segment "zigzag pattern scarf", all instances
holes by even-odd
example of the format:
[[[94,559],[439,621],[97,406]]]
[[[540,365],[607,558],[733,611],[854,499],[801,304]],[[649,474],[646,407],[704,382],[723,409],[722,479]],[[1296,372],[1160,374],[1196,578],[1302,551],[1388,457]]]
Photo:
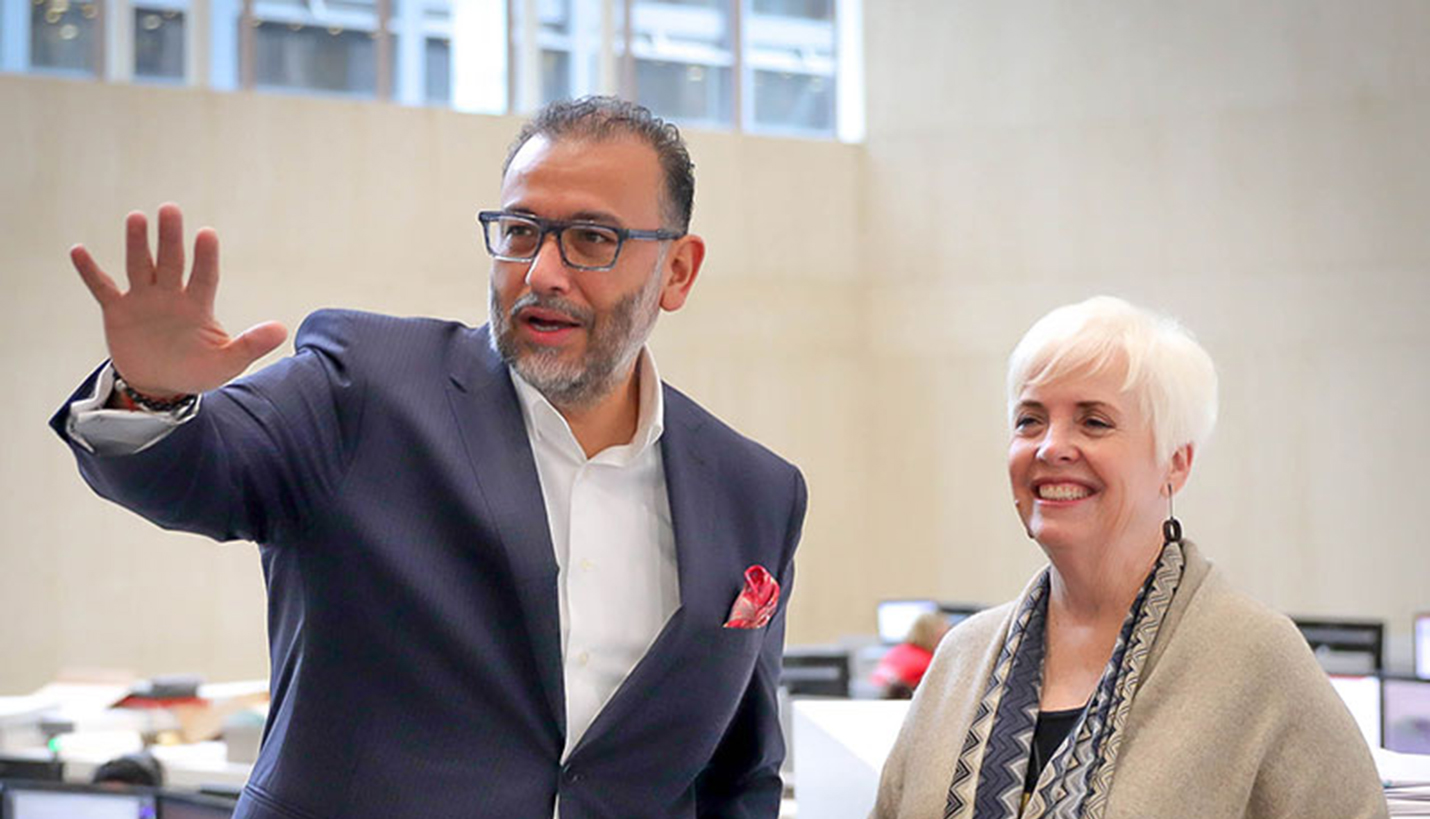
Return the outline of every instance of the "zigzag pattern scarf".
[[[1168,542],[1128,613],[1103,676],[1078,722],[1041,773],[1033,793],[1024,806],[1023,786],[1039,708],[1050,570],[1044,569],[1021,602],[962,747],[948,795],[943,819],[1102,819],[1115,770],[1127,717],[1141,681],[1143,667],[1182,577],[1184,557],[1180,542]]]

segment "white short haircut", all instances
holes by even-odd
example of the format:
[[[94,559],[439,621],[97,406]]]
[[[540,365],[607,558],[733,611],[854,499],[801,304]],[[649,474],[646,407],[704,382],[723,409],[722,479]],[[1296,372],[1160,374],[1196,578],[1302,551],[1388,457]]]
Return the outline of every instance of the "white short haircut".
[[[1217,376],[1210,356],[1176,320],[1153,313],[1116,297],[1098,296],[1050,311],[1028,330],[1009,358],[1008,385],[1010,423],[1024,388],[1071,378],[1094,376],[1111,368],[1126,368],[1122,392],[1133,394],[1152,431],[1154,447],[1159,463],[1166,463],[1177,449],[1190,443],[1198,451],[1210,435],[1217,417]]]

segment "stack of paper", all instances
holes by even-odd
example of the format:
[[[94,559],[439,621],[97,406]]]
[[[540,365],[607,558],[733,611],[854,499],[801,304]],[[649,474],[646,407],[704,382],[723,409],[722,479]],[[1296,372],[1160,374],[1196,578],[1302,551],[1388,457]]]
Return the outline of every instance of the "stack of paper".
[[[1372,752],[1385,789],[1390,815],[1394,817],[1430,817],[1430,755],[1399,753],[1373,747]]]
[[[125,685],[55,682],[49,684],[29,695],[0,697],[0,752],[9,753],[37,747],[43,748],[53,726],[102,713],[128,689]]]
[[[10,696],[0,697],[0,754],[8,754],[44,746],[45,738],[40,729],[40,722],[44,714],[55,706],[53,700],[32,696]]]

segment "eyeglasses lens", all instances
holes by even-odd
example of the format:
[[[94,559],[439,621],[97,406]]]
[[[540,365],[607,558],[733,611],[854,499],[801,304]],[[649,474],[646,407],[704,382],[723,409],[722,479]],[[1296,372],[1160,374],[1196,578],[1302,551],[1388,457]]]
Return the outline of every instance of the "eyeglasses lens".
[[[620,243],[620,236],[614,230],[592,225],[573,225],[564,229],[559,236],[566,259],[571,264],[587,267],[606,267],[614,262]],[[494,254],[507,258],[525,260],[534,258],[540,250],[539,243],[543,236],[541,225],[531,220],[512,216],[505,216],[493,220],[487,227],[489,243]]]
[[[573,264],[591,267],[600,267],[608,265],[614,261],[619,243],[619,235],[608,229],[586,225],[578,225],[567,228],[560,236],[568,259]]]
[[[537,250],[538,238],[541,234],[539,226],[533,222],[518,218],[504,217],[495,220],[487,225],[488,237],[491,248],[497,255],[516,258],[526,258],[534,256]]]

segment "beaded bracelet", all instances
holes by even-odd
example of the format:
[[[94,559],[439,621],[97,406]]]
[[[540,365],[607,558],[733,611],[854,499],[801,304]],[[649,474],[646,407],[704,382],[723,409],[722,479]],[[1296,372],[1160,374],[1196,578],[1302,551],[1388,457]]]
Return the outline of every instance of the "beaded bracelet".
[[[116,370],[114,380],[114,388],[120,391],[131,402],[141,408],[154,412],[174,412],[188,408],[196,401],[197,396],[193,394],[180,395],[164,399],[157,399],[146,396],[133,389]]]

